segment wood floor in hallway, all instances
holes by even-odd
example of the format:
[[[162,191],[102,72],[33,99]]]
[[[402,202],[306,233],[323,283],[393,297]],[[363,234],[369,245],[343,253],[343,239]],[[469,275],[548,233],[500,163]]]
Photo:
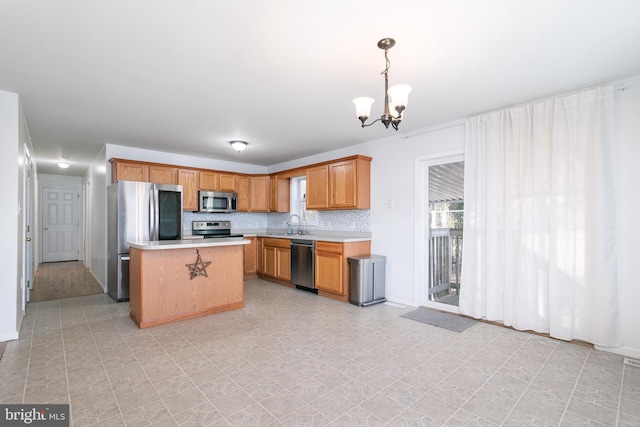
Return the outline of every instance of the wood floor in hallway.
[[[60,299],[104,293],[103,289],[82,262],[76,261],[69,261],[67,262],[41,263],[35,275],[33,288],[30,294],[29,302],[39,302]]]

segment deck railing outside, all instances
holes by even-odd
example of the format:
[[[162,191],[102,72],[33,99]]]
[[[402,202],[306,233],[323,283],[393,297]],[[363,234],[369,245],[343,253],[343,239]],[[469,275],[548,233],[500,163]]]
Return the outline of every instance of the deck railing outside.
[[[438,229],[430,229],[429,248],[429,300],[434,301],[447,295],[459,293],[460,288],[461,266],[462,257],[463,229],[443,228]]]

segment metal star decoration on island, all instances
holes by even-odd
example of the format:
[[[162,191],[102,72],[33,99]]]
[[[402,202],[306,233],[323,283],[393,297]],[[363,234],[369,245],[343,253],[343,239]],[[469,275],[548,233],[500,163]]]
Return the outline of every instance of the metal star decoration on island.
[[[194,279],[197,276],[201,276],[208,277],[206,269],[211,263],[210,261],[204,262],[202,260],[198,249],[196,249],[197,257],[196,262],[192,264],[186,264],[187,268],[189,268],[190,280]]]

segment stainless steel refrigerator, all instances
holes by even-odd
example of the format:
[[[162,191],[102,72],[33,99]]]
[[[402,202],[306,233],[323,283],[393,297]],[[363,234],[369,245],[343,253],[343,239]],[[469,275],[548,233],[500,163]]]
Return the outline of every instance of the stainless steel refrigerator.
[[[107,252],[107,288],[109,295],[117,301],[125,301],[129,299],[129,242],[155,241],[162,240],[180,240],[182,236],[182,186],[128,181],[120,181],[108,187]]]

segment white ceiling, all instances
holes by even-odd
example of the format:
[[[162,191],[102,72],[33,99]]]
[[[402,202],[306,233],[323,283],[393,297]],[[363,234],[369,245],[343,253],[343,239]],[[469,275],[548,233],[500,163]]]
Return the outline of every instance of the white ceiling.
[[[301,0],[134,0],[0,0],[0,89],[20,94],[40,173],[82,175],[101,148],[108,143],[262,165],[269,165],[380,138],[395,132],[378,123],[362,130],[350,100],[359,95],[376,97],[372,117],[382,113],[384,54],[376,45],[382,37],[395,37],[396,45],[390,52],[390,84],[407,83],[414,87],[400,132],[405,132],[491,110],[640,74],[640,1],[636,0],[405,0],[325,0],[319,3]],[[251,144],[243,153],[235,153],[228,144],[231,139],[243,139]],[[54,166],[63,157],[75,165],[65,172]]]

